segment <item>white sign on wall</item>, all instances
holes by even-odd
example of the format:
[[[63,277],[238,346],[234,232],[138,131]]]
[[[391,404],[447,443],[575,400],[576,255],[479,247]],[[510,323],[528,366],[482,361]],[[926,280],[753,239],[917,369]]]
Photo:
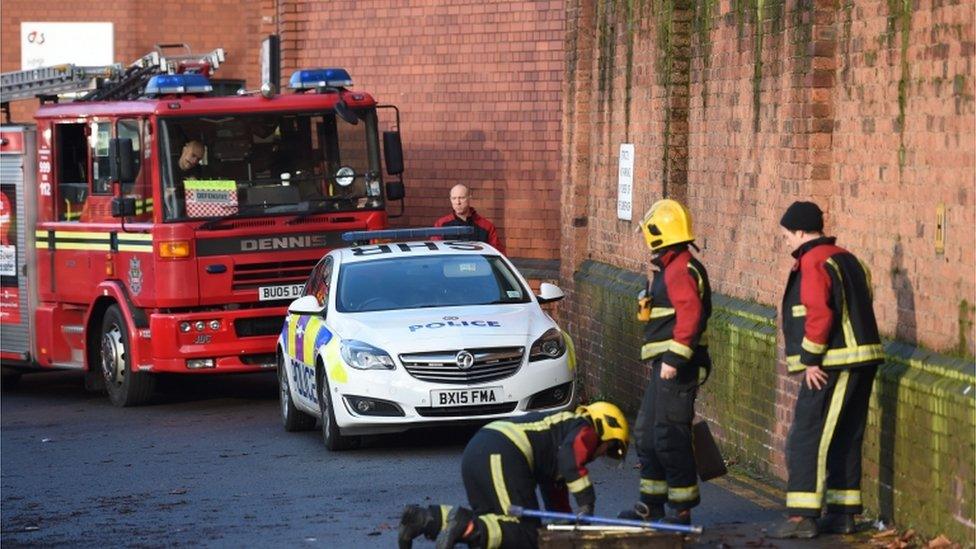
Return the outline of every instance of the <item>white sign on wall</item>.
[[[23,70],[68,63],[83,66],[100,66],[114,64],[114,31],[112,22],[21,22],[21,66]]]
[[[620,145],[619,157],[618,182],[618,195],[617,214],[619,219],[631,221],[632,216],[633,173],[634,169],[634,145],[625,143]]]

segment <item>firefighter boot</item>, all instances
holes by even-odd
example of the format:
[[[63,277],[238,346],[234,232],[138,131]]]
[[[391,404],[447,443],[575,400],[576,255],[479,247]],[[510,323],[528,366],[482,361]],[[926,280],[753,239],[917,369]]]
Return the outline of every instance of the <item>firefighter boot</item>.
[[[855,526],[854,515],[846,513],[828,513],[818,520],[818,529],[820,532],[834,534],[852,534],[855,530]]]
[[[465,543],[472,548],[484,547],[484,536],[478,521],[470,510],[460,506],[452,509],[448,515],[446,524],[438,536],[436,542],[436,549],[453,549],[457,543]]]
[[[661,520],[662,523],[670,524],[685,525],[691,525],[691,513],[689,509],[685,509],[676,512],[673,516],[664,517]]]
[[[429,507],[416,505],[409,505],[405,507],[401,517],[398,535],[398,545],[399,549],[411,549],[413,539],[422,534],[432,540],[436,537],[439,526],[438,522],[434,514]]]
[[[767,537],[777,539],[788,539],[792,538],[805,539],[816,538],[819,532],[817,524],[811,517],[804,517],[794,516],[780,523],[767,532]]]
[[[622,511],[618,514],[618,518],[633,520],[648,521],[657,521],[665,516],[665,512],[663,504],[647,504],[643,502],[637,502],[632,509]]]

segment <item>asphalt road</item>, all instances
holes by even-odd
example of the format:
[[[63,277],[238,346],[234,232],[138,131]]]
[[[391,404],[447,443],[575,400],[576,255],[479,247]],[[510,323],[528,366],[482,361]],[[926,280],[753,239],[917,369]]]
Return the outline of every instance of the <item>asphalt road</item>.
[[[275,375],[163,378],[154,404],[125,410],[113,407],[104,396],[84,394],[78,373],[45,373],[24,376],[17,387],[4,390],[0,404],[0,540],[5,547],[23,546],[240,546],[395,547],[398,516],[405,503],[465,503],[460,477],[460,454],[473,429],[435,429],[367,439],[362,449],[332,454],[324,448],[319,431],[286,434],[279,423]],[[703,503],[694,518],[710,532],[702,545],[763,546],[762,529],[781,516],[775,502],[743,484],[727,479],[703,485]],[[590,466],[598,495],[597,514],[614,515],[637,500],[636,458],[632,454],[623,468],[603,459]],[[433,546],[427,541],[414,546]]]

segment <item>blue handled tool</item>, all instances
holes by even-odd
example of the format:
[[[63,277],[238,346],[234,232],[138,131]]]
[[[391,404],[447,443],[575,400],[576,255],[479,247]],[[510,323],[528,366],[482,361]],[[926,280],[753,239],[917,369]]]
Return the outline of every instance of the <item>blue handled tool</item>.
[[[592,524],[601,524],[650,528],[655,530],[697,534],[701,534],[703,530],[702,526],[672,524],[656,522],[583,515],[578,516],[574,514],[527,509],[519,506],[509,506],[508,515],[520,517],[522,516],[556,520],[566,520],[576,522],[584,522]]]

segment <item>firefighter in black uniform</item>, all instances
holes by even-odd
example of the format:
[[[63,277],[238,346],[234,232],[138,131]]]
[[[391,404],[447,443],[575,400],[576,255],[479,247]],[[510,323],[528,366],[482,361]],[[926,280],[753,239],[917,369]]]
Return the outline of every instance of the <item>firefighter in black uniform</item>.
[[[873,309],[870,274],[866,266],[848,251],[835,245],[835,238],[823,236],[823,212],[813,202],[795,202],[787,209],[780,222],[784,237],[796,260],[788,279],[781,310],[788,371],[804,375],[795,405],[793,422],[788,434],[786,452],[788,474],[787,499],[788,518],[769,533],[772,538],[811,538],[821,533],[851,533],[854,529],[854,516],[862,511],[860,487],[861,471],[861,449],[873,380],[884,355]],[[825,499],[827,513],[820,517]]]
[[[701,371],[711,368],[704,335],[711,312],[711,291],[706,270],[689,250],[694,240],[690,215],[684,205],[666,198],[655,203],[639,224],[645,240],[653,255],[653,263],[659,268],[650,286],[650,295],[639,296],[639,319],[647,321],[641,357],[651,364],[650,378],[635,425],[635,437],[640,465],[640,500],[633,509],[622,512],[619,516],[626,518],[691,524],[690,510],[700,503],[697,470],[692,444],[692,426],[694,407]],[[665,502],[676,512],[673,516],[666,517]]]
[[[595,494],[585,465],[603,454],[621,460],[626,454],[629,437],[629,428],[625,417],[617,406],[606,402],[596,402],[576,410],[551,414],[533,413],[516,419],[495,421],[480,429],[465,447],[462,460],[462,476],[471,509],[462,507],[409,505],[404,509],[399,529],[399,548],[411,548],[413,539],[421,534],[436,540],[438,549],[454,547],[456,543],[465,543],[470,547],[488,548],[507,547],[536,547],[540,520],[533,518],[508,516],[509,507],[515,505],[534,510],[539,509],[535,488],[540,489],[545,507],[550,511],[571,512],[568,494],[572,493],[577,505],[577,514],[593,514]]]

